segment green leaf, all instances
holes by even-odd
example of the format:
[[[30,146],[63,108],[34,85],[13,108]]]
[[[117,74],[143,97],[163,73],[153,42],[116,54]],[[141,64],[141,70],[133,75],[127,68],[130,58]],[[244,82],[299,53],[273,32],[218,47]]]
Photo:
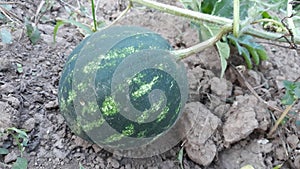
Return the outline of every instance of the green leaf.
[[[28,141],[29,139],[27,133],[25,131],[18,129],[14,127],[6,129],[9,131],[13,131],[17,133],[16,137],[17,135],[17,137],[22,139],[23,141],[22,142],[22,146],[27,146]]]
[[[54,31],[55,37],[59,27],[65,24],[71,24],[76,26],[84,31],[84,33],[86,36],[91,34],[93,33],[92,29],[88,26],[76,21],[72,19],[66,19],[68,20],[63,19],[59,19],[61,20],[57,20],[56,25],[54,29]]]
[[[201,4],[201,12],[209,14],[212,14],[212,12],[216,3],[219,1],[217,0],[203,0]]]
[[[271,19],[272,18],[270,14],[266,11],[264,11],[261,13],[261,17],[264,18]]]
[[[27,169],[28,163],[27,159],[26,158],[18,157],[15,163],[13,164],[12,169]]]
[[[183,146],[178,153],[177,160],[178,160],[180,164],[180,168],[183,169],[184,169],[183,162]]]
[[[59,27],[63,26],[65,23],[63,21],[59,20],[56,22],[56,24],[53,31],[53,41],[56,42],[56,37]]]
[[[219,53],[221,64],[221,76],[219,77],[223,77],[225,73],[226,67],[227,69],[227,59],[229,58],[230,52],[230,48],[228,44],[226,43],[221,42],[217,42],[216,45]]]
[[[79,169],[86,169],[81,165],[83,164],[79,163]]]
[[[297,98],[300,98],[300,88],[296,87],[298,88],[295,88],[294,93]]]
[[[10,31],[5,28],[3,28],[0,30],[1,38],[1,39],[4,44],[8,44],[12,43],[12,36],[10,32]]]
[[[33,26],[30,22],[26,21],[25,20],[26,31],[27,35],[29,38],[32,44],[36,44],[37,42],[40,38],[40,34],[41,34],[39,30],[38,30],[36,26]]]
[[[220,59],[221,63],[221,77],[223,77],[226,69],[227,67],[227,61],[225,61],[229,58],[230,52],[230,48],[228,44],[227,43],[217,42],[216,45]],[[207,37],[211,37],[219,33],[219,26],[217,25],[206,23],[208,24],[204,24],[204,26],[206,29],[207,30],[206,35]]]
[[[252,68],[253,67],[251,59],[253,60],[256,65],[260,64],[260,60],[264,60],[268,59],[267,53],[261,45],[253,41],[253,40],[252,36],[247,35],[243,35],[238,38],[235,37],[231,34],[227,36],[227,37],[232,45],[236,47],[239,53],[239,54],[243,56],[248,68]]]
[[[9,153],[8,149],[4,148],[0,148],[0,155],[5,155]]]
[[[259,56],[260,60],[262,60],[263,61],[268,59],[269,58],[265,50],[263,49],[258,49],[260,48],[256,49],[257,52]]]
[[[283,86],[284,86],[286,90],[290,90],[290,91],[295,89],[295,85],[294,82],[286,80],[283,81]]]
[[[214,15],[220,16],[228,18],[232,18],[233,14],[233,1],[231,0],[221,0],[217,1],[217,3],[215,3],[212,13]]]
[[[252,47],[248,45],[245,45],[246,49],[250,52],[250,56],[251,55],[253,60],[256,65],[258,65],[260,61],[259,55],[258,54],[256,50]]]
[[[286,92],[284,96],[283,96],[281,100],[282,104],[286,105],[290,105],[293,104],[293,103],[295,99],[292,93],[291,93],[287,91]]]
[[[246,48],[242,47],[242,55],[246,63],[248,69],[252,69],[253,68],[250,56],[250,54]]]
[[[180,1],[184,6],[186,8],[191,10],[200,12],[201,6],[201,5],[200,1],[196,0],[180,0]]]
[[[19,73],[23,73],[23,68],[22,64],[17,63],[16,65],[17,67],[17,72]]]

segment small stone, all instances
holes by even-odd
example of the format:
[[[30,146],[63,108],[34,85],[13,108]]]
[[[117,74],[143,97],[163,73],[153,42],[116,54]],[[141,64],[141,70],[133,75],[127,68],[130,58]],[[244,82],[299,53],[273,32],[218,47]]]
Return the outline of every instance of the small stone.
[[[185,112],[183,118],[186,118],[183,121],[183,125],[185,129],[185,133],[189,133],[187,135],[186,151],[188,155],[192,160],[201,165],[205,165],[206,166],[210,164],[214,158],[216,154],[216,147],[214,143],[209,139],[213,134],[221,122],[219,118],[210,112],[204,105],[199,102],[192,102],[187,104],[186,105]]]
[[[256,113],[254,108],[257,106],[257,99],[253,96],[238,96],[237,99],[235,106],[231,107],[231,110],[229,110],[227,119],[226,120],[224,124],[223,129],[224,140],[228,143],[233,143],[240,140],[245,138],[250,134],[252,133],[254,129],[258,128],[258,122],[256,118]]]
[[[85,149],[89,146],[91,145],[88,143],[89,142],[77,136],[74,136],[74,141],[75,145],[82,147]]]
[[[287,143],[288,142],[292,149],[296,148],[299,142],[299,140],[298,136],[297,136],[293,134],[294,135],[289,135],[287,139]]]
[[[4,72],[9,70],[12,69],[12,63],[9,59],[5,58],[1,58],[0,61],[0,72]]]
[[[215,77],[213,77],[209,82],[211,86],[210,88],[211,88],[212,93],[214,93],[218,96],[223,97],[221,98],[230,96],[232,91],[232,87],[231,83],[227,82],[227,80],[223,78],[222,79]]]
[[[14,111],[17,111],[11,107],[8,103],[4,102],[0,102],[0,116],[1,114],[0,123],[0,129],[5,129],[9,127],[11,127],[12,122],[11,121],[11,113],[12,115]]]
[[[103,149],[96,144],[93,144],[92,147],[95,153],[98,153]]]
[[[59,148],[54,148],[53,151],[52,150],[54,156],[60,159],[64,159],[67,155],[69,153],[62,151],[64,150],[57,149]]]
[[[34,129],[35,127],[35,119],[33,118],[29,118],[29,120],[28,118],[22,126],[22,128],[27,129],[25,130],[30,131]]]
[[[119,168],[120,166],[119,162],[115,159],[110,157],[107,159],[107,161],[108,165],[112,166],[114,168]]]
[[[59,108],[58,107],[58,101],[56,100],[54,101],[49,101],[46,105],[45,103],[45,108],[50,110],[51,109]]]
[[[60,139],[57,141],[56,142],[54,145],[56,147],[60,149],[62,149],[64,146],[64,142],[63,144],[64,140],[65,139]]]
[[[256,86],[260,85],[261,83],[261,77],[258,72],[257,72],[253,70],[248,70],[246,76],[247,80],[251,86],[255,87]]]
[[[9,163],[15,161],[16,161],[16,160],[19,155],[17,152],[18,152],[18,150],[14,150],[12,151],[5,156],[4,159],[4,163],[8,164]]]
[[[277,147],[275,151],[276,157],[279,161],[280,160],[286,160],[287,156],[285,151],[283,147],[278,147],[278,149]]]
[[[190,159],[197,163],[201,165],[208,166],[213,160],[216,154],[217,150],[216,145],[212,142],[214,141],[209,140],[204,144],[191,144],[187,143],[185,147],[186,147],[186,151]]]
[[[13,93],[15,88],[15,87],[7,83],[6,83],[0,87],[0,89],[1,93],[5,94],[9,93]]]
[[[212,115],[211,111],[206,108],[202,103],[198,102],[187,103],[186,108],[187,114],[189,119],[188,119],[184,125],[188,131],[185,132],[189,132],[189,130],[193,130],[187,136],[187,138],[188,142],[196,144],[204,144],[211,136],[214,133],[218,126],[221,122],[219,118],[213,114]]]
[[[3,99],[4,100],[5,100],[13,107],[17,109],[20,105],[20,101],[12,95],[10,94],[6,96],[4,94]]]
[[[294,164],[296,168],[300,168],[300,155],[296,156],[295,161],[294,159]]]

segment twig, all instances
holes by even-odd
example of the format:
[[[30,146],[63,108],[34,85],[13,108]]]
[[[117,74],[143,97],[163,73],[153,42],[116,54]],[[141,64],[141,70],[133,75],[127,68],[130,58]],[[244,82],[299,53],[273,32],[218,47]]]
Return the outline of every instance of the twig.
[[[237,75],[238,79],[239,82],[245,85],[256,98],[267,106],[269,109],[274,110],[281,112],[283,112],[283,110],[275,106],[270,105],[267,101],[263,100],[256,92],[253,88],[247,81],[243,75],[244,74],[242,74],[236,69],[234,65],[230,64],[229,64],[235,74]]]
[[[38,22],[40,17],[39,16],[39,12],[40,14],[41,10],[45,3],[45,0],[42,0],[39,5],[36,11],[35,15],[34,19],[35,18],[34,24],[37,25]]]
[[[21,24],[22,21],[18,16],[11,12],[0,6],[0,12],[6,17],[13,22],[16,22],[17,24]],[[16,18],[16,21],[15,21],[10,17]]]
[[[287,106],[286,108],[279,118],[276,122],[274,126],[272,128],[268,134],[268,137],[271,137],[278,127],[279,125],[286,116],[291,109],[295,103],[294,101],[293,104]]]
[[[285,17],[281,20],[281,22],[285,28],[286,28],[288,33],[287,35],[281,35],[283,36],[279,37],[280,38],[278,39],[283,38],[290,44],[290,48],[293,49],[297,49],[297,45],[295,43],[294,38],[294,34],[291,28],[287,27],[289,26],[284,22],[285,19],[289,19],[293,17],[293,14],[289,15],[291,16]],[[290,36],[291,38],[290,40],[286,38],[288,37],[285,36]]]

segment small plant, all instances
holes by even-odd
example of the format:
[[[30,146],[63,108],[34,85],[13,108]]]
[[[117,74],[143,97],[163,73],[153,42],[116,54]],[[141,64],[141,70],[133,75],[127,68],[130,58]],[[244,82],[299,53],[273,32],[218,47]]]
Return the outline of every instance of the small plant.
[[[13,127],[7,129],[2,133],[0,133],[0,137],[1,137],[5,134],[11,135],[16,143],[20,152],[20,157],[17,157],[16,163],[15,161],[12,166],[12,169],[27,169],[28,162],[26,158],[23,157],[23,152],[25,151],[25,147],[26,147],[29,140],[27,133],[23,130]],[[9,153],[9,150],[5,148],[0,148],[0,155],[5,155]],[[10,165],[1,163],[0,164],[1,165],[9,167],[10,167]]]
[[[286,80],[282,82],[284,83],[283,84],[285,89],[285,94],[282,98],[281,103],[282,101],[282,104],[287,106],[286,108],[281,115],[277,120],[275,124],[271,130],[270,129],[269,136],[271,136],[282,122],[283,123],[284,123],[287,116],[290,111],[295,103],[299,100],[300,96],[300,82],[294,82]],[[298,126],[300,125],[300,121],[298,120],[296,120],[296,125]]]

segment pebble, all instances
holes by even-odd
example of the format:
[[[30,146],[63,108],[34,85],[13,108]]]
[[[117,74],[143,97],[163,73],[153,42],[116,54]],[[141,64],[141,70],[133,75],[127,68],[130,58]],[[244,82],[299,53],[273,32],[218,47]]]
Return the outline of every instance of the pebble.
[[[288,142],[292,149],[296,148],[298,143],[299,143],[299,139],[297,135],[293,134],[294,135],[289,135],[287,139],[287,143]]]
[[[9,163],[15,161],[16,161],[16,160],[19,155],[17,152],[19,150],[14,150],[12,151],[5,156],[4,159],[4,163],[8,164]]]
[[[29,120],[28,118],[22,126],[22,128],[27,129],[25,130],[30,131],[34,129],[35,127],[35,119],[33,118],[29,118]]]
[[[56,100],[54,101],[49,101],[49,102],[45,104],[45,108],[49,110],[52,109],[58,108],[58,101]]]
[[[9,93],[13,93],[15,88],[15,87],[7,83],[1,86],[0,87],[1,92],[4,94]]]

